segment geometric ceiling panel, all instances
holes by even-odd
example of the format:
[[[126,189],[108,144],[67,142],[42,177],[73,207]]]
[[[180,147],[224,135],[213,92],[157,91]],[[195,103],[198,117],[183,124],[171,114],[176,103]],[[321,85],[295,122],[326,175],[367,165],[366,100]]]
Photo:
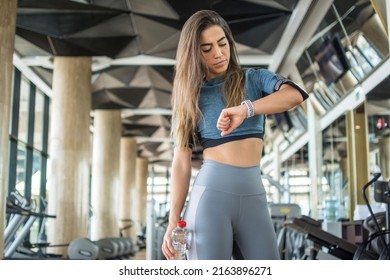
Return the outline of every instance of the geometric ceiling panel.
[[[170,128],[170,122],[167,118],[167,117],[160,115],[134,115],[136,116],[127,117],[123,119],[123,123],[130,124],[138,124],[150,126],[152,125],[161,127]]]
[[[126,14],[121,14],[110,18],[104,21],[101,21],[92,26],[88,28],[85,28],[78,32],[74,32],[66,37],[73,38],[102,38],[122,36],[134,36],[136,35],[133,24],[132,25],[131,18]],[[112,31],[115,30],[115,32]]]
[[[172,158],[172,150],[170,146],[165,146],[164,143],[162,144],[154,142],[144,142],[140,144],[139,143],[138,152],[140,157],[145,157],[149,158],[150,161],[155,162],[163,162],[167,163],[171,162]]]
[[[171,102],[171,94],[163,91],[160,91],[156,89],[150,89],[144,97],[142,101],[138,106],[140,108],[170,108]]]
[[[234,35],[235,33],[235,40],[240,43],[248,46],[253,48],[257,48],[267,53],[272,54],[276,47],[282,33],[289,20],[289,16],[290,15],[286,16],[282,16],[272,17],[268,17],[265,19],[260,18],[256,20],[257,19],[252,19],[245,23],[245,29],[243,29],[244,22],[242,22],[235,24],[231,24],[231,28]]]
[[[129,5],[128,0],[84,0],[84,2],[90,2],[97,6],[106,7],[113,9],[121,10],[124,11],[128,11],[129,9]]]
[[[18,7],[18,12],[16,22],[16,34],[21,37],[27,40],[53,55],[72,56],[84,56],[82,55],[115,57],[119,52],[134,40],[135,36],[131,18],[127,11],[94,5],[62,0],[56,1],[43,0],[41,1],[20,1]]]
[[[72,36],[71,35],[104,23],[117,16],[124,13],[121,11],[112,10],[105,8],[101,8],[91,5],[79,5],[73,9],[70,9],[64,5],[62,10],[59,6],[55,10],[48,8],[34,9],[34,13],[28,13],[28,5],[24,5],[27,1],[21,1],[20,8],[22,5],[26,6],[22,9],[26,12],[20,12],[17,17],[17,26],[22,29],[26,29],[34,33],[43,34],[57,38]],[[78,11],[83,7],[89,7],[89,9],[82,12]],[[68,1],[61,1],[64,3],[71,3]]]
[[[123,130],[122,135],[126,137],[127,136],[137,136],[155,138],[161,138],[168,139],[170,132],[170,123],[167,117],[163,116],[153,115],[155,116],[139,115],[127,117],[123,120]]]
[[[179,19],[179,16],[171,6],[164,0],[147,0],[149,1],[141,0],[130,0],[131,7],[131,11],[137,14],[147,15],[160,17],[177,20]]]
[[[162,108],[169,109],[171,105],[171,95],[172,85],[170,81],[173,67],[134,66],[128,66],[124,67],[113,67],[94,75],[98,75],[92,84],[92,109],[112,109],[125,108],[129,109],[140,108]]]
[[[151,156],[153,156],[153,155],[158,148],[161,144],[156,142],[145,142],[141,144],[140,143],[140,147],[146,152],[146,151],[150,153]]]
[[[178,41],[173,41],[172,38],[178,38],[178,34],[180,33],[179,26],[177,28],[173,28],[142,16],[134,15],[134,20],[139,30],[138,41],[140,45],[140,52],[142,53],[151,54],[155,52],[168,51],[174,51],[177,46]],[[158,30],[158,32],[155,31]]]
[[[174,59],[176,54],[176,48],[179,41],[180,33],[176,32],[169,37],[155,45],[153,48],[149,49],[146,53],[149,55],[157,56],[158,57],[169,58]]]
[[[160,127],[153,133],[152,138],[165,138],[169,137],[170,131],[168,128]]]
[[[116,77],[111,75],[110,74],[106,72],[102,72],[97,78],[92,85],[92,91],[95,92],[102,89],[117,88],[121,87],[125,87],[128,85]]]
[[[145,88],[114,88],[110,89],[103,89],[92,93],[92,109],[112,109],[137,108],[142,101],[148,93],[149,89]]]
[[[152,137],[152,135],[160,128],[156,126],[148,126],[133,124],[135,125],[129,125],[125,123],[124,122],[123,127],[124,129],[122,134],[124,135],[122,136],[136,137],[134,136],[141,137]]]
[[[142,66],[125,66],[121,67],[112,67],[103,71],[99,74],[97,73],[98,77],[97,78],[92,85],[93,86],[92,90],[95,91],[102,89],[116,88],[120,86],[123,87],[150,88],[156,88],[167,91],[172,91],[172,86],[171,81],[173,73],[173,68],[169,66],[168,67]]]
[[[17,35],[15,37],[15,45],[17,48],[16,47],[15,51],[20,57],[39,56],[43,56],[47,57],[51,56],[51,53],[42,49],[36,45],[25,39]]]
[[[102,56],[115,57],[124,48],[131,43],[135,36],[100,37],[99,38],[87,37],[83,38],[61,37],[56,37],[43,33],[39,33],[17,27],[16,31],[19,36],[30,42],[45,51],[53,55],[64,56]]]
[[[139,66],[141,67],[137,67],[137,71],[134,74],[131,81],[127,84],[131,87],[147,87],[156,88],[170,92],[172,89],[172,85],[170,81],[156,70],[152,67],[148,66]]]

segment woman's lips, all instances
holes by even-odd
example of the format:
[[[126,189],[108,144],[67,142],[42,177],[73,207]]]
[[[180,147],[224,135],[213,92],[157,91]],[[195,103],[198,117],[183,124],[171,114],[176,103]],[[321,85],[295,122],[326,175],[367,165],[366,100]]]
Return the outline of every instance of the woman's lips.
[[[226,62],[226,60],[223,60],[215,64],[213,65],[215,66],[221,66],[225,64]]]

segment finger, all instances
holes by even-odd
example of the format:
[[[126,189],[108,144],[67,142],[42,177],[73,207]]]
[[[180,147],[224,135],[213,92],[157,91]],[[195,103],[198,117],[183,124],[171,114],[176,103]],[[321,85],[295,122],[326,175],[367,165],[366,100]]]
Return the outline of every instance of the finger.
[[[225,130],[230,126],[230,122],[231,122],[229,118],[223,118],[217,121],[217,128],[220,130]]]
[[[218,122],[222,120],[225,120],[230,119],[229,116],[228,111],[227,109],[223,109],[221,112],[219,117],[217,121]]]
[[[225,124],[219,124],[217,125],[217,129],[223,131],[229,128],[230,124],[229,126],[229,123]]]
[[[174,253],[171,252],[168,247],[167,247],[163,245],[162,247],[162,251],[166,259],[169,260],[174,259]]]
[[[228,121],[228,119],[226,118],[222,118],[220,117],[217,121],[217,126],[221,126],[226,124]]]
[[[229,126],[229,127],[221,132],[221,136],[225,136],[229,134],[230,134],[233,129],[233,128]]]
[[[176,254],[177,254],[170,241],[166,239],[165,238],[162,246],[162,250],[164,255],[168,260],[173,259],[174,259]]]
[[[220,118],[217,122],[222,124],[226,124],[230,122],[230,118],[226,117],[222,117],[224,118]]]

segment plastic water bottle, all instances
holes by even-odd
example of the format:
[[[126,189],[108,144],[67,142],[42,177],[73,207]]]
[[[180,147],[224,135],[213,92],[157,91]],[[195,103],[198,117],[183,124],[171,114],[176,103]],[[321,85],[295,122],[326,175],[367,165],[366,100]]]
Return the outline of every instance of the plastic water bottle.
[[[186,258],[186,252],[189,247],[189,244],[190,232],[186,227],[186,222],[183,220],[179,221],[178,220],[177,226],[172,232],[172,244],[174,248],[178,253],[176,259],[177,260],[185,260]]]

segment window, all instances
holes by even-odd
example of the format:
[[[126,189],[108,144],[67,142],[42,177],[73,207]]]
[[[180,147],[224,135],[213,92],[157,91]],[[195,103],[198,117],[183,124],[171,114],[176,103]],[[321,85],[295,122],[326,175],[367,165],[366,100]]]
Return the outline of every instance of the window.
[[[47,150],[48,136],[49,98],[22,74],[19,70],[15,68],[13,78],[11,115],[10,122],[10,130],[9,175],[8,196],[14,191],[19,192],[28,202],[32,208],[31,210],[37,212],[44,212],[44,207],[42,199],[46,198],[46,166],[48,157]],[[37,242],[38,234],[40,230],[42,222],[42,218],[36,220],[30,231],[30,239],[32,243]]]

